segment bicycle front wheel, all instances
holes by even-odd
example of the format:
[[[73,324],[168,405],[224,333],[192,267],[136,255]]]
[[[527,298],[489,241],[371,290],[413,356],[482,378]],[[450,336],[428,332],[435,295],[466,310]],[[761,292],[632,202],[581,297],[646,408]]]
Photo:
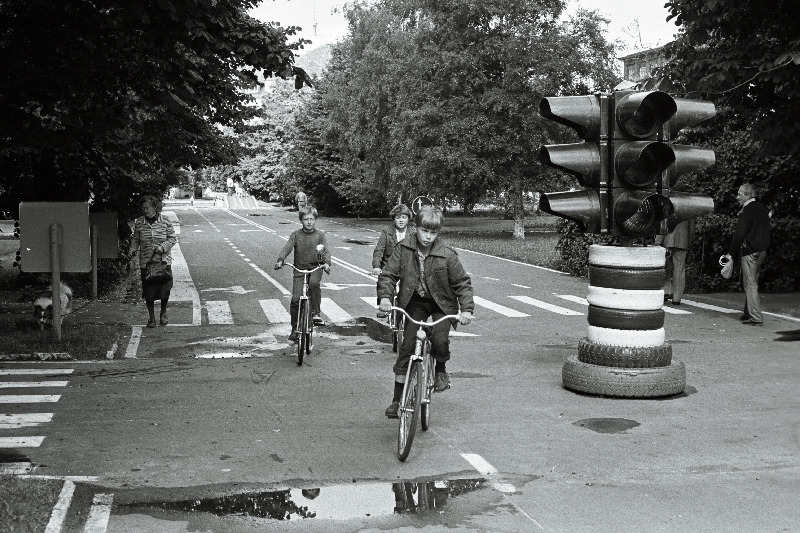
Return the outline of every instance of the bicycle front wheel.
[[[426,343],[424,359],[424,382],[423,395],[421,409],[421,426],[423,430],[428,430],[430,425],[432,402],[435,380],[435,359],[429,354],[430,345]]]
[[[307,300],[301,300],[299,306],[297,328],[298,337],[297,348],[297,365],[302,367],[304,356],[307,352],[309,339],[308,336],[308,304]]]
[[[410,452],[420,414],[420,410],[422,399],[422,390],[423,384],[421,380],[421,369],[419,361],[412,361],[410,370],[398,411],[399,417],[398,444],[398,457],[401,461],[405,461]]]
[[[397,349],[393,351],[398,351],[402,345],[404,337],[404,333],[406,318],[403,314],[397,311],[396,321],[395,319],[396,329]]]

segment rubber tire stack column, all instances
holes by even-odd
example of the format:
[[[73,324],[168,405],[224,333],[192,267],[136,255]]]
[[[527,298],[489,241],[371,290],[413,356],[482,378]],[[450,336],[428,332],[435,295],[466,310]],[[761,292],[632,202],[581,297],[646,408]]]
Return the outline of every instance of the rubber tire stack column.
[[[561,370],[564,387],[580,392],[619,397],[659,397],[683,393],[686,383],[686,372],[682,362],[672,360],[672,348],[665,340],[663,303],[665,274],[665,249],[659,246],[628,246],[591,245],[589,250],[588,335],[579,342],[578,354],[569,357]]]

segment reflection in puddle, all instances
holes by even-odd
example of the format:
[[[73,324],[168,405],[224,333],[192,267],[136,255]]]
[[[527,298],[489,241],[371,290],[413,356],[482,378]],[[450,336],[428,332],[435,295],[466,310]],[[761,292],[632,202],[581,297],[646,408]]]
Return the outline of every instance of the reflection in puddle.
[[[413,483],[409,482],[330,486],[321,488],[280,490],[241,494],[202,499],[171,502],[138,503],[123,505],[131,512],[140,512],[145,508],[184,512],[205,512],[220,516],[236,514],[280,520],[289,520],[294,518],[350,519],[368,516],[379,516],[404,513],[414,513],[443,507],[450,497],[481,489],[486,483],[486,479],[458,479],[454,480]]]

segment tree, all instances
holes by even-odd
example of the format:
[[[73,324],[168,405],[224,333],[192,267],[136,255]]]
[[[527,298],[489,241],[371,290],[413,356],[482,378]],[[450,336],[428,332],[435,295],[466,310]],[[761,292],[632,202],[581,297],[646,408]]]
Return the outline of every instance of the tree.
[[[0,62],[6,66],[0,87],[0,164],[5,170],[0,179],[3,192],[0,209],[16,212],[20,200],[86,200],[92,197],[96,205],[127,213],[133,198],[144,193],[159,193],[177,180],[176,169],[229,160],[235,155],[231,139],[222,134],[217,125],[241,127],[249,112],[239,89],[257,83],[256,70],[285,77],[304,74],[293,67],[293,52],[305,42],[287,43],[297,29],[267,25],[247,16],[247,11],[259,2],[255,0],[109,0],[52,2],[48,0],[5,0],[0,11]]]

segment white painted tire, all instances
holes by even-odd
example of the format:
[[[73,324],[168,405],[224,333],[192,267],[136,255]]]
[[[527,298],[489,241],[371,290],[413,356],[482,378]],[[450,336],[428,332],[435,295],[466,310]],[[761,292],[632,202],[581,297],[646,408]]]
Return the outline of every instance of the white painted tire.
[[[664,296],[664,289],[654,290],[618,289],[614,288],[599,287],[588,285],[587,299],[589,304],[601,307],[613,309],[634,310],[657,310],[663,308]]]
[[[664,268],[666,261],[666,249],[660,246],[632,246],[628,247],[604,245],[590,245],[588,264],[597,266],[635,268]]]
[[[606,328],[594,326],[588,326],[588,336],[589,341],[600,345],[638,348],[662,346],[665,342],[665,330],[663,327],[655,330],[627,330]]]

